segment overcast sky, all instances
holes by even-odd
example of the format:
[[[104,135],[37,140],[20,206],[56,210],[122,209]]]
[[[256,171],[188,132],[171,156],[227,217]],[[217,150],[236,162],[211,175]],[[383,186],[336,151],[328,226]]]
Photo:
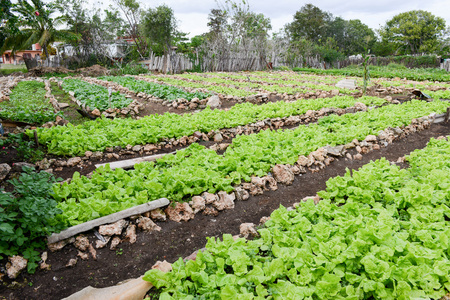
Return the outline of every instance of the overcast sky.
[[[445,19],[447,26],[450,26],[450,0],[371,0],[367,1],[363,0],[331,1],[333,0],[307,1],[277,0],[249,0],[251,10],[258,13],[262,13],[271,19],[273,31],[277,31],[285,25],[293,20],[293,16],[304,4],[311,3],[323,10],[331,13],[335,16],[339,16],[347,20],[352,19],[359,19],[368,26],[373,29],[378,29],[396,14],[412,10],[425,10]],[[218,6],[215,0],[143,0],[139,1],[146,7],[155,7],[165,3],[174,10],[176,18],[179,20],[179,29],[183,32],[189,33],[189,37],[204,33],[208,31],[207,24],[207,18],[208,14],[212,8],[217,8]],[[110,3],[109,0],[102,0],[105,7]],[[97,0],[87,0],[92,3]],[[237,2],[241,0],[234,0]]]

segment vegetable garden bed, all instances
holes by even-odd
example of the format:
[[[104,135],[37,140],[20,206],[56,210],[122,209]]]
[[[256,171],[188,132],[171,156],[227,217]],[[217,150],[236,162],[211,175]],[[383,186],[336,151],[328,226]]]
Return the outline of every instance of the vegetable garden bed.
[[[186,223],[162,222],[161,215],[146,214],[129,218],[122,225],[123,233],[104,240],[106,235],[104,229],[96,229],[76,238],[58,252],[44,254],[42,268],[52,270],[38,271],[36,275],[21,274],[17,281],[3,278],[4,287],[0,287],[0,296],[27,298],[32,294],[39,298],[62,298],[89,284],[93,286],[108,286],[119,280],[142,275],[158,260],[174,261],[179,257],[185,257],[205,245],[205,236],[221,237],[223,233],[236,234],[240,223],[258,223],[260,218],[268,215],[280,204],[289,206],[307,196],[315,195],[329,176],[344,173],[345,167],[356,168],[371,159],[384,156],[399,162],[398,158],[414,149],[423,147],[429,138],[450,134],[449,124],[430,125],[430,120],[421,117],[446,111],[448,103],[438,101],[428,102],[416,100],[398,105],[392,98],[360,97],[339,96],[328,98],[321,97],[326,85],[332,87],[339,78],[331,78],[318,85],[321,89],[315,99],[271,103],[259,105],[244,103],[225,110],[206,110],[184,115],[167,114],[150,116],[136,120],[112,120],[102,119],[75,127],[71,125],[38,130],[40,142],[48,145],[48,150],[59,155],[85,155],[64,160],[61,156],[47,163],[39,162],[40,169],[51,165],[57,175],[63,174],[68,181],[54,186],[53,194],[63,213],[57,219],[60,224],[77,224],[161,197],[168,197],[174,204],[166,209],[167,217],[176,220],[171,213],[181,208],[195,210],[195,218]],[[105,167],[93,172],[93,161],[114,161],[127,154],[140,156],[148,154],[168,152],[190,144],[187,148],[165,156],[154,163],[137,164],[134,170],[126,171],[119,169],[113,171]],[[360,292],[349,289],[337,289],[337,283],[342,284],[340,279],[331,289],[321,289],[321,281],[318,276],[311,287],[301,292],[325,295],[330,290],[344,297]],[[286,74],[255,73],[249,74],[258,85],[276,86],[278,81],[288,82]],[[285,182],[276,173],[274,166],[296,174],[292,186],[278,185],[277,190],[272,189],[273,181]],[[245,292],[266,293],[282,293],[294,289],[280,290],[277,282],[267,279],[265,285],[276,284],[270,290],[247,286]],[[437,87],[425,84],[419,88],[430,87],[429,93],[435,98],[448,98],[448,87],[444,84]],[[225,74],[222,83],[245,82],[242,74]],[[199,75],[181,75],[186,78],[162,77],[174,80],[202,82]],[[307,76],[293,76],[292,83],[308,85]],[[375,105],[382,107],[354,113],[358,105],[362,107]],[[211,193],[219,192],[216,198],[202,207],[199,203],[209,199]],[[339,151],[331,160],[322,149],[328,144],[327,151]],[[233,285],[226,289],[213,289],[221,293],[234,294]],[[223,74],[209,74],[207,82],[213,82]],[[386,90],[407,92],[404,87],[397,85]],[[227,202],[227,193],[236,197],[233,205]],[[137,79],[116,79],[125,85]],[[51,282],[57,282],[48,290],[40,287]],[[204,283],[186,281],[186,285],[197,286]],[[186,220],[192,218],[182,212],[179,219]],[[231,247],[242,246],[242,242],[230,242]],[[152,282],[160,274],[146,276]],[[110,239],[112,251],[104,247]],[[328,276],[340,276],[335,272],[327,272]],[[443,295],[442,285],[435,294]],[[133,238],[132,231],[137,229],[139,234]],[[18,290],[12,291],[13,285],[20,285]],[[151,225],[154,231],[143,232]],[[379,81],[380,87],[388,81]],[[104,234],[101,239],[96,230]],[[233,275],[246,276],[244,272]],[[179,262],[175,267],[184,268]],[[419,290],[427,290],[426,284]],[[148,223],[151,217],[155,224]]]

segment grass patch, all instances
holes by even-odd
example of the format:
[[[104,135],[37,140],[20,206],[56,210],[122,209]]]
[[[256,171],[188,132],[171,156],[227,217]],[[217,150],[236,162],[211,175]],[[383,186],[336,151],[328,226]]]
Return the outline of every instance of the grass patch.
[[[0,74],[3,75],[8,75],[15,72],[21,72],[26,73],[27,71],[27,69],[25,65],[0,64]]]

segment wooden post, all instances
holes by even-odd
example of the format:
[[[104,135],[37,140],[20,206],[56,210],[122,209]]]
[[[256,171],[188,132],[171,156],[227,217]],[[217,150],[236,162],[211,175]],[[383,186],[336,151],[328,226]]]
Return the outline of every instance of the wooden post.
[[[450,107],[448,107],[445,115],[444,121],[446,124],[449,120],[450,112]]]

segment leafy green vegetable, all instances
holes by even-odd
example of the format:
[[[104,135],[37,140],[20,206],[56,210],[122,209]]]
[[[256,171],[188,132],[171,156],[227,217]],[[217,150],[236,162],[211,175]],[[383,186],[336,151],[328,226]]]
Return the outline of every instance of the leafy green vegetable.
[[[296,210],[288,211],[283,206],[273,212],[269,221],[258,231],[260,236],[254,240],[234,239],[229,235],[223,235],[223,241],[209,237],[205,250],[198,253],[195,260],[184,262],[181,258],[172,265],[173,270],[167,274],[155,269],[147,271],[143,279],[149,281],[158,289],[159,299],[355,299],[438,299],[450,291],[450,262],[448,253],[450,233],[448,226],[450,179],[450,142],[432,140],[424,150],[415,151],[408,159],[411,165],[410,169],[402,170],[383,159],[369,163],[356,172],[347,171],[346,176],[331,178],[327,183],[327,189],[318,194],[323,198],[316,206],[311,199],[301,204]]]
[[[132,101],[132,99],[126,97],[118,92],[113,92],[111,96],[111,101],[109,99],[109,94],[108,89],[102,86],[97,85],[88,83],[84,81],[77,79],[64,79],[63,82],[62,87],[66,92],[70,91],[74,92],[76,98],[81,102],[85,104],[92,109],[96,108],[103,111],[109,108],[109,104],[111,103],[111,108],[120,108],[127,107]]]
[[[47,99],[45,97],[45,83],[36,81],[20,81],[10,95],[10,100],[8,101],[0,102],[0,119],[4,119],[13,121],[24,122],[34,124],[41,124],[55,120],[57,114],[55,114],[52,105],[48,103]]]
[[[35,173],[33,169],[24,166],[24,171],[19,178],[8,181],[15,187],[12,193],[0,190],[0,259],[3,259],[2,255],[10,256],[15,255],[22,255],[29,260],[28,269],[30,273],[34,272],[40,259],[39,254],[35,249],[40,248],[45,248],[46,244],[46,236],[54,232],[60,231],[63,227],[62,223],[57,223],[54,217],[63,212],[57,207],[57,203],[50,195],[52,188],[52,184],[56,182],[55,178],[50,174],[46,172]]]
[[[223,128],[231,128],[270,118],[285,117],[304,114],[309,110],[316,110],[329,107],[342,108],[354,106],[355,102],[361,102],[367,105],[381,105],[387,102],[383,99],[372,97],[363,97],[356,100],[352,97],[336,97],[332,98],[309,100],[300,100],[293,102],[277,102],[260,105],[245,103],[236,105],[227,111],[206,109],[198,113],[181,115],[168,113],[161,115],[153,115],[144,117],[138,120],[126,119],[99,119],[76,126],[71,125],[54,127],[49,129],[39,128],[38,133],[39,140],[42,144],[46,144],[50,153],[65,155],[82,155],[86,150],[94,151],[103,150],[107,147],[145,144],[158,142],[166,138],[178,138],[191,135],[196,131],[206,132]],[[32,137],[32,131],[26,132]]]
[[[211,150],[197,144],[193,144],[187,148],[179,151],[174,155],[166,155],[155,162],[136,164],[134,170],[127,171],[120,169],[98,168],[93,174],[91,179],[75,174],[70,184],[54,185],[55,198],[60,202],[59,207],[64,211],[63,219],[73,225],[163,197],[181,202],[185,197],[199,194],[205,191],[214,192],[223,190],[229,192],[233,190],[233,185],[245,181],[250,181],[252,175],[263,176],[276,164],[294,164],[300,155],[306,155],[329,143],[331,146],[349,143],[354,139],[363,140],[368,134],[374,134],[388,127],[402,126],[410,123],[412,119],[435,112],[445,111],[447,104],[441,101],[427,102],[415,100],[401,105],[387,106],[365,112],[339,116],[333,115],[321,119],[318,123],[307,126],[300,126],[294,130],[262,131],[257,134],[237,136],[222,156]]]

